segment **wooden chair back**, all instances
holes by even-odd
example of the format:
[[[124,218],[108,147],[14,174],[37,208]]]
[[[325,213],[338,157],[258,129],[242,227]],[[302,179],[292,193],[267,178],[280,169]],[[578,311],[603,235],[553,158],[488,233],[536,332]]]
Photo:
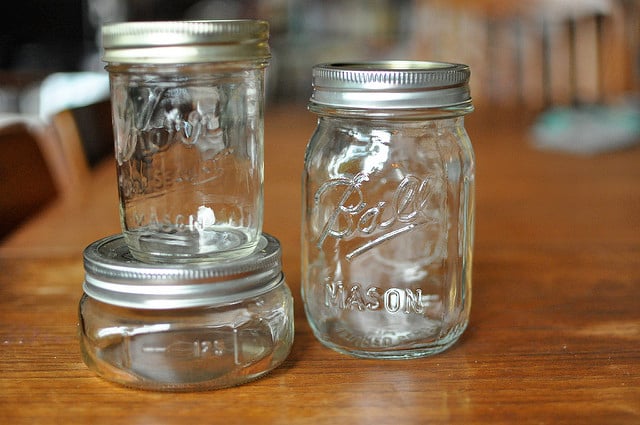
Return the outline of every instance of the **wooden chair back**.
[[[61,150],[68,168],[67,173],[65,192],[72,192],[79,187],[89,178],[91,171],[97,164],[106,159],[113,156],[114,146],[111,118],[111,108],[109,99],[91,104],[65,109],[54,114],[51,118],[51,123],[59,141]]]
[[[35,214],[44,206],[56,198],[59,193],[59,183],[52,159],[47,156],[55,151],[53,139],[49,138],[46,127],[34,121],[15,115],[9,116],[5,115],[0,117],[0,239],[6,236],[20,224]]]

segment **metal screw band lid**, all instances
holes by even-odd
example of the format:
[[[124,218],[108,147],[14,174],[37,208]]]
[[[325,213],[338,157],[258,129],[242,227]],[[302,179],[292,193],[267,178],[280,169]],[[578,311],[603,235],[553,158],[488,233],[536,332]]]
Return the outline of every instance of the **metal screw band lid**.
[[[321,107],[393,110],[442,108],[458,108],[469,113],[472,109],[469,85],[470,71],[468,65],[440,62],[414,61],[379,61],[377,62],[364,62],[321,64],[314,66],[312,73],[312,82],[313,90],[310,101],[310,108]]]
[[[109,23],[102,26],[102,40],[104,51],[103,61],[113,63],[136,64],[168,64],[257,60],[266,62],[270,58],[269,37],[269,22],[258,20],[203,20],[201,21],[165,21]]]
[[[237,301],[266,293],[282,283],[281,257],[281,248],[278,239],[264,233],[252,254],[240,259],[184,264],[151,264],[138,261],[131,255],[122,235],[115,235],[94,242],[84,250],[85,281],[83,287],[85,293],[89,296],[105,303],[127,307],[147,309],[168,309],[201,306],[213,306]]]

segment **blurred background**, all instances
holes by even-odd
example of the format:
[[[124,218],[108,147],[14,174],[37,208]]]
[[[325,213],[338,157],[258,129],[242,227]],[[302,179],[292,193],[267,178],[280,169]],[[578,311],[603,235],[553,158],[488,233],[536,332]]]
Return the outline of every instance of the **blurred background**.
[[[538,146],[591,154],[627,147],[640,141],[640,0],[262,0],[20,0],[3,12],[0,39],[0,195],[0,238],[56,196],[73,196],[96,164],[111,154],[113,147],[107,74],[101,61],[100,27],[104,22],[152,20],[258,18],[270,21],[273,58],[267,72],[267,102],[272,105],[291,105],[304,110],[311,91],[311,67],[317,63],[331,61],[395,59],[437,60],[470,64],[472,96],[479,116],[500,116],[499,111],[516,108],[532,113],[531,131]]]
[[[269,100],[275,102],[306,101],[310,91],[310,67],[317,62],[362,59],[432,59],[466,63],[472,67],[472,90],[476,104],[522,105],[541,109],[551,104],[606,101],[637,92],[640,79],[640,2],[636,0],[352,0],[57,0],[22,0],[9,12],[3,12],[3,29],[0,38],[0,111],[34,112],[40,107],[34,99],[33,90],[50,74],[56,72],[101,72],[99,27],[103,22],[114,21],[197,19],[258,18],[269,20],[271,26],[273,56],[268,85]]]

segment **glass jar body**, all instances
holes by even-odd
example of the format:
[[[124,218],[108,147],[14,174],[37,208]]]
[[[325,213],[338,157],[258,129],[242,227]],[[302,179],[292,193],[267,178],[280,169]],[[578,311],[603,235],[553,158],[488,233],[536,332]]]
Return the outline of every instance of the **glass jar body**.
[[[149,262],[187,262],[215,258],[231,258],[246,255],[254,249],[261,234],[263,211],[263,132],[264,110],[264,63],[238,62],[171,65],[109,64],[108,68],[110,79],[121,223],[126,242],[136,259]]]
[[[307,147],[303,177],[302,258],[302,294],[306,314],[315,335],[323,344],[338,351],[362,357],[389,358],[407,358],[424,356],[441,352],[456,342],[467,326],[471,302],[471,276],[474,205],[474,154],[461,116],[401,119],[341,115],[335,111],[320,112],[317,128]]]
[[[265,294],[222,305],[174,309],[144,309],[123,307],[102,302],[84,294],[79,305],[79,323],[80,345],[84,362],[92,370],[105,379],[125,386],[149,390],[172,391],[189,391],[214,389],[242,384],[261,377],[282,363],[289,354],[294,338],[293,301],[287,283],[283,282]]]

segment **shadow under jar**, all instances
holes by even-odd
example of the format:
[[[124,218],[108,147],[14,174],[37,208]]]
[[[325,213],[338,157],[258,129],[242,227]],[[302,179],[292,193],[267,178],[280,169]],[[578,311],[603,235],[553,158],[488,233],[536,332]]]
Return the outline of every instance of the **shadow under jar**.
[[[191,262],[243,256],[254,250],[261,234],[263,215],[263,158],[264,74],[270,57],[268,24],[263,21],[234,20],[228,21],[126,22],[103,25],[102,31],[105,60],[110,79],[121,223],[126,242],[135,258],[149,262]]]
[[[84,258],[85,272],[84,293],[79,304],[79,331],[81,352],[86,365],[104,379],[133,388],[163,391],[189,391],[215,389],[242,384],[261,377],[281,364],[289,354],[294,339],[293,300],[281,269],[281,253],[279,241],[265,234],[252,254],[240,260],[176,265],[142,263],[132,257],[120,234],[94,242],[85,249]]]
[[[456,342],[467,326],[471,303],[471,277],[474,205],[474,153],[464,126],[463,116],[472,111],[468,82],[470,73],[466,65],[432,62],[391,61],[316,65],[313,70],[313,90],[309,107],[318,117],[317,127],[307,147],[303,176],[302,262],[302,295],[306,314],[315,335],[323,344],[338,351],[361,357],[400,359],[425,356],[441,352]]]

